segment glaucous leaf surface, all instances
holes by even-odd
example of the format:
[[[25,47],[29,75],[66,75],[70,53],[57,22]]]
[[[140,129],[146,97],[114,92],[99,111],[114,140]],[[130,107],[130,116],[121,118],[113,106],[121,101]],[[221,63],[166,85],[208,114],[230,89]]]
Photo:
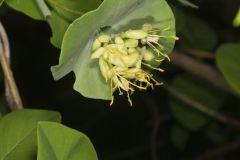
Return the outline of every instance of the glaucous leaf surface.
[[[82,133],[77,131],[77,130],[72,129],[60,124],[52,122],[39,122],[37,131],[38,137],[38,155],[37,160],[98,160],[97,155],[93,146],[91,142],[87,136]]]
[[[225,78],[232,88],[235,89],[240,95],[240,66],[239,68],[240,60],[240,43],[233,43],[229,44],[223,44],[222,47],[221,45],[217,51],[216,61],[219,68],[223,74]]]
[[[0,160],[34,160],[36,159],[37,149],[37,123],[40,121],[51,121],[60,122],[61,120],[61,116],[58,112],[39,110],[24,109],[19,111],[13,112],[3,117],[0,121]]]
[[[132,29],[140,28],[145,23],[151,23],[156,28],[163,29],[167,27],[172,29],[162,34],[163,35],[175,35],[175,21],[171,10],[165,0],[105,0],[100,6],[99,8],[84,15],[73,22],[67,30],[63,40],[61,53],[59,63],[60,64],[51,68],[55,80],[58,80],[70,72],[74,71],[76,78],[74,85],[74,89],[81,93],[84,97],[99,99],[104,99],[111,100],[111,89],[109,83],[106,83],[100,72],[97,60],[90,59],[92,45],[95,38],[100,32],[115,33]],[[166,39],[163,43],[165,47],[164,54],[169,53],[173,48],[175,40]]]

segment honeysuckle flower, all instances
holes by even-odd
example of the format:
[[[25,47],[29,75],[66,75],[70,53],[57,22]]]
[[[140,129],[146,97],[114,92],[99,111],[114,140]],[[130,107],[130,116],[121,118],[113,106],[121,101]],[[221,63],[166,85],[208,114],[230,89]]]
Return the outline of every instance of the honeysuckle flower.
[[[127,94],[128,100],[132,107],[132,101],[130,95],[135,91],[135,87],[141,90],[145,90],[149,87],[154,88],[154,85],[160,85],[163,84],[154,79],[152,75],[141,66],[144,66],[161,72],[165,71],[163,69],[154,67],[148,62],[154,60],[156,56],[158,61],[163,61],[166,57],[169,61],[169,57],[162,53],[163,46],[159,42],[161,38],[168,38],[179,39],[174,36],[161,36],[156,33],[161,32],[171,29],[169,27],[165,29],[161,30],[154,29],[151,24],[143,24],[142,28],[134,30],[131,29],[121,33],[116,33],[111,35],[103,34],[98,36],[94,41],[92,48],[92,52],[91,59],[99,59],[99,67],[102,75],[107,83],[110,81],[109,85],[111,86],[112,97],[111,106],[113,103],[114,98],[113,94],[117,89],[122,96],[124,90]],[[159,56],[162,55],[162,57]]]
[[[62,43],[59,64],[51,68],[55,81],[73,71],[76,77],[73,88],[85,97],[89,98],[107,100],[113,100],[113,93],[127,94],[130,104],[132,104],[130,96],[136,89],[145,90],[161,84],[155,80],[150,72],[152,69],[164,72],[158,67],[163,60],[170,58],[166,55],[172,51],[176,39],[175,34],[175,21],[173,13],[165,0],[104,0],[97,9],[87,13],[77,19],[70,25],[65,34]]]

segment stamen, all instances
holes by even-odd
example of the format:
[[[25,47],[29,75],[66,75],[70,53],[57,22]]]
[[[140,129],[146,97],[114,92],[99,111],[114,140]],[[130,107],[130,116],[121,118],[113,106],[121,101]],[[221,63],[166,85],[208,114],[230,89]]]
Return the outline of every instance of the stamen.
[[[112,96],[110,104],[110,106],[112,106],[114,102],[114,96]]]
[[[133,105],[132,101],[130,97],[129,92],[127,92],[128,101],[130,105],[131,108]]]
[[[151,64],[147,64],[143,62],[142,63],[142,64],[152,69],[162,72],[164,72],[164,70],[160,68],[156,68],[150,65]]]

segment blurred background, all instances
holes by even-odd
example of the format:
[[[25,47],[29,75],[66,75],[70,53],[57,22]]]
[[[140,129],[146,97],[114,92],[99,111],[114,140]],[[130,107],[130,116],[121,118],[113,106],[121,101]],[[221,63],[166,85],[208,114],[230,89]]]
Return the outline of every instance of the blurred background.
[[[172,58],[172,62],[165,62],[161,68],[165,69],[165,73],[154,73],[167,83],[151,91],[137,91],[132,97],[134,107],[130,107],[125,96],[116,96],[114,105],[110,107],[108,101],[87,99],[71,88],[75,78],[73,72],[59,81],[54,81],[50,71],[50,67],[57,64],[60,52],[50,44],[51,30],[45,22],[36,21],[24,15],[9,8],[5,5],[0,8],[0,18],[7,32],[11,48],[11,66],[25,107],[60,111],[62,115],[64,124],[87,134],[93,143],[100,159],[105,160],[161,160],[180,160],[201,159],[232,160],[240,159],[240,104],[239,91],[232,87],[231,82],[225,80],[225,74],[216,62],[217,52],[222,52],[218,48],[226,43],[237,43],[240,39],[240,28],[233,27],[233,20],[239,10],[240,0],[198,0],[192,1],[198,8],[186,6],[176,0],[168,0],[169,4],[175,13],[177,34],[180,39],[177,43]],[[8,110],[3,97],[4,89],[3,77],[1,74],[1,112],[5,114]],[[239,76],[240,64],[230,74]],[[240,63],[240,50],[234,49],[236,58]],[[240,79],[236,79],[235,83],[240,84]],[[232,64],[229,59],[228,63]]]

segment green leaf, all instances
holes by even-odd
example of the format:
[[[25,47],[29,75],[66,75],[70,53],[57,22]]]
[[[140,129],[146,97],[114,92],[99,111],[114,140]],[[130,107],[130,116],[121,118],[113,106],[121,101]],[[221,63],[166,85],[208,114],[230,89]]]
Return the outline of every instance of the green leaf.
[[[199,18],[189,14],[185,14],[186,22],[185,27],[178,31],[180,35],[181,40],[180,43],[183,49],[184,48],[194,48],[204,50],[208,50],[212,49],[216,46],[217,42],[217,35],[213,29],[204,21],[200,19]]]
[[[87,136],[82,133],[57,123],[51,122],[39,122],[37,131],[38,137],[38,155],[37,160],[91,160],[98,160],[97,155],[91,142]]]
[[[62,43],[63,37],[68,27],[72,21],[81,16],[86,12],[92,10],[96,8],[101,4],[101,0],[89,0],[87,4],[84,0],[47,0],[47,2],[53,10],[52,11],[52,15],[47,18],[47,20],[52,30],[52,35],[51,42],[55,47],[60,48]]]
[[[36,0],[5,0],[6,3],[12,8],[18,11],[22,12],[27,15],[37,20],[44,20],[44,18],[36,2]]]
[[[190,135],[188,131],[180,126],[178,125],[174,125],[171,129],[171,135],[170,133],[172,144],[173,142],[174,146],[178,148],[179,149],[184,149],[186,145]]]
[[[0,156],[0,160],[18,160],[16,159],[23,160],[34,160],[36,155],[37,147],[37,136],[36,132],[37,128],[37,123],[40,121],[53,121],[60,122],[61,117],[59,113],[51,111],[35,110],[28,109],[24,109],[19,111],[13,112],[7,115],[0,120]]]
[[[225,78],[232,88],[236,90],[239,94],[240,92],[240,73],[239,75],[240,69],[239,65],[240,63],[240,43],[232,43],[228,44],[224,44],[218,48],[217,52],[216,61],[219,68],[223,74]]]
[[[0,7],[4,1],[5,0],[0,0]]]
[[[5,99],[3,95],[1,95],[0,98],[0,112],[3,116],[4,115],[8,112],[8,108],[5,102]]]
[[[88,0],[87,3],[83,0],[46,0],[49,5],[61,16],[71,21],[72,21],[83,15],[85,13],[94,9],[95,9],[102,3],[101,0]]]
[[[97,60],[90,59],[91,50],[93,41],[98,33],[107,28],[106,33],[116,33],[130,29],[140,28],[145,23],[151,23],[157,28],[162,29],[168,27],[172,28],[167,32],[162,33],[165,35],[175,35],[175,21],[171,10],[165,0],[105,0],[97,10],[89,12],[72,23],[66,32],[63,41],[59,63],[60,64],[51,68],[55,80],[58,80],[73,70],[77,79],[74,84],[74,89],[81,93],[84,97],[99,99],[104,99],[111,100],[111,91],[110,84],[105,82],[100,72]],[[175,40],[164,40],[163,44],[165,47],[164,54],[168,53],[172,50]]]
[[[182,94],[183,94],[213,110],[215,110],[222,106],[221,105],[225,95],[214,88],[211,85],[204,81],[200,79],[187,74],[183,74],[185,75],[180,75],[176,77],[172,83],[173,87],[182,92]],[[171,111],[176,120],[182,125],[188,129],[192,131],[196,131],[200,130],[203,126],[207,124],[210,120],[208,116],[203,114],[189,106],[183,102],[171,96],[170,98],[170,102],[169,103]]]
[[[62,43],[63,37],[65,33],[65,32],[70,24],[70,22],[69,22],[53,11],[51,17],[50,15],[47,19],[50,26],[52,30],[52,33],[51,42],[55,47],[60,48]]]
[[[236,27],[239,27],[240,25],[240,9],[239,9],[233,21],[233,25]]]
[[[192,3],[187,0],[178,0],[179,2],[186,6],[188,6],[194,8],[200,8],[198,6]]]

